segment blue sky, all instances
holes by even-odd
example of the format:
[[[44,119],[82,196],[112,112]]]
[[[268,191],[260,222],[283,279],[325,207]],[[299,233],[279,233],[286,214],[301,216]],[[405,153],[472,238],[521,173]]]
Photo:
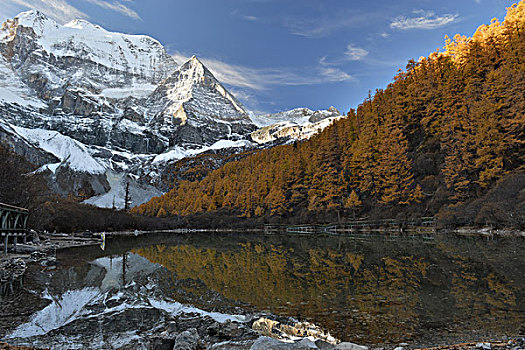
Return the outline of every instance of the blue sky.
[[[370,91],[385,87],[400,68],[404,68],[409,59],[425,56],[443,46],[445,34],[452,37],[457,33],[471,36],[480,24],[487,23],[495,17],[503,20],[505,9],[517,1],[495,0],[386,0],[366,1],[336,0],[81,0],[1,0],[0,13],[2,21],[30,8],[38,9],[62,24],[76,18],[84,18],[109,30],[133,34],[147,34],[158,40],[181,62],[195,53],[233,93],[250,109],[256,112],[274,112],[300,107],[323,109],[334,106],[344,113],[361,103]]]

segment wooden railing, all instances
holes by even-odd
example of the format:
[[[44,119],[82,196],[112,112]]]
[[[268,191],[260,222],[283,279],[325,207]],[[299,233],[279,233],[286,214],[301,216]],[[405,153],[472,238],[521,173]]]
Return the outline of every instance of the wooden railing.
[[[307,224],[301,225],[265,225],[265,233],[318,233],[337,234],[358,232],[380,230],[400,232],[419,230],[434,230],[435,225],[435,221],[433,217],[421,217],[423,218],[406,219],[362,220],[358,220],[334,224],[318,225]]]
[[[9,240],[12,239],[13,248],[14,252],[19,239],[21,239],[25,244],[27,235],[27,221],[29,212],[28,209],[18,207],[2,203],[0,203],[0,238],[3,238],[3,249],[4,253],[7,253]]]

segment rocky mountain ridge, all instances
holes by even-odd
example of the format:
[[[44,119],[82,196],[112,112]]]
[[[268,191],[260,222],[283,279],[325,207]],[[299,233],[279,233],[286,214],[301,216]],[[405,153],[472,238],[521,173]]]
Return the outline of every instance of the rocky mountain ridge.
[[[298,140],[307,139],[326,128],[337,120],[343,117],[335,107],[331,107],[327,110],[323,110],[313,111],[307,108],[298,108],[278,113],[265,115],[254,118],[254,122],[260,126],[259,129],[251,133],[252,140],[259,144],[265,144],[283,138],[288,138],[292,140]]]

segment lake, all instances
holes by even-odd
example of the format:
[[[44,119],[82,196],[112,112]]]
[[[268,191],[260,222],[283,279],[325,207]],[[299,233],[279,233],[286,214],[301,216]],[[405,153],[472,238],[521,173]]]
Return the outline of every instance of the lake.
[[[501,339],[525,334],[525,275],[524,240],[517,238],[490,240],[441,234],[429,239],[375,235],[366,236],[266,235],[259,233],[196,233],[182,234],[152,234],[107,240],[104,252],[98,247],[75,248],[57,253],[58,266],[42,274],[40,285],[49,304],[11,334],[13,341],[21,343],[30,340],[36,344],[79,342],[88,340],[91,345],[102,332],[107,335],[97,341],[119,344],[138,336],[141,326],[146,330],[167,320],[165,314],[195,314],[221,322],[227,320],[243,322],[250,318],[261,316],[311,322],[340,340],[369,345],[391,345],[406,342],[412,346]],[[124,312],[128,323],[119,326],[113,320],[118,317],[122,322]],[[135,319],[141,309],[141,323]],[[31,289],[31,282],[26,281],[26,287]]]

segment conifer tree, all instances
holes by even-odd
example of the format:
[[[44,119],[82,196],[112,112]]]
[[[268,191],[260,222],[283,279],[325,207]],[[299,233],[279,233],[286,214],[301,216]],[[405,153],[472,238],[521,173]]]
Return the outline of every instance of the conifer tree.
[[[357,194],[355,190],[352,190],[350,194],[344,201],[344,206],[346,209],[350,209],[352,211],[353,217],[355,220],[355,215],[359,208],[362,204],[362,202]]]

